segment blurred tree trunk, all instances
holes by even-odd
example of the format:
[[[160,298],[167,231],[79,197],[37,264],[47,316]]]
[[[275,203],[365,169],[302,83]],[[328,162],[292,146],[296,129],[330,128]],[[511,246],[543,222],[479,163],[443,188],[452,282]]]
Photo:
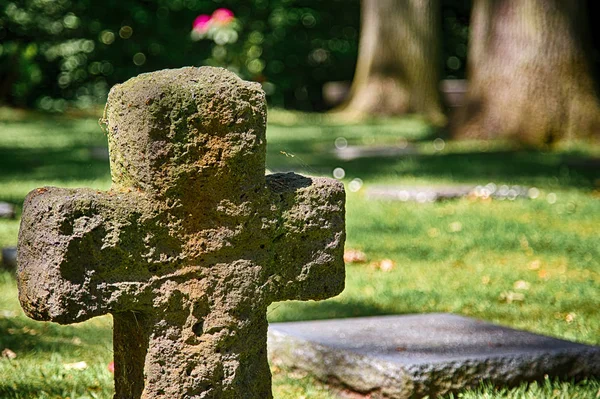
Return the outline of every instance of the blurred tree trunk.
[[[464,106],[452,124],[453,136],[465,138],[482,138],[505,137],[533,145],[553,142],[560,139],[596,135],[600,133],[600,107],[589,61],[589,35],[585,0],[475,0],[472,12],[468,66],[469,83]]]
[[[5,62],[0,62],[0,105],[16,106],[17,104],[12,92],[14,84],[18,81],[19,75],[19,64],[20,49],[17,47],[13,54],[3,60]]]
[[[362,21],[358,60],[350,97],[342,107],[342,112],[360,115],[398,115],[412,112],[422,114],[436,124],[445,124],[438,86],[440,78],[441,63],[440,42],[441,21],[439,0],[362,0]]]

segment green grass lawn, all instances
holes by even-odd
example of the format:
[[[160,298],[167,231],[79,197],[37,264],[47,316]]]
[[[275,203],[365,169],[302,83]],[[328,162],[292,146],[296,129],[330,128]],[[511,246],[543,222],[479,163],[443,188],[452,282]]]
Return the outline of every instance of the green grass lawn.
[[[576,142],[546,151],[519,149],[504,143],[434,141],[440,134],[415,118],[345,124],[328,117],[276,111],[270,113],[267,167],[270,171],[293,170],[305,174],[331,176],[335,167],[344,169],[346,187],[355,178],[363,181],[360,191],[347,190],[347,247],[365,252],[367,263],[347,265],[347,289],[339,296],[328,301],[276,303],[269,309],[269,320],[277,321],[427,312],[452,312],[539,333],[592,344],[600,344],[600,234],[600,170],[590,159],[600,157],[600,146]],[[14,276],[0,272],[0,351],[7,348],[17,355],[15,359],[0,358],[0,398],[112,398],[112,376],[106,367],[112,359],[111,320],[109,316],[66,327],[26,319],[18,306]],[[19,210],[25,194],[32,189],[46,185],[106,189],[111,185],[107,160],[93,158],[90,148],[106,146],[106,138],[94,118],[71,119],[0,110],[0,200],[15,204]],[[522,185],[539,189],[538,198],[499,201],[468,198],[425,204],[369,200],[365,194],[367,188],[386,184],[490,184]],[[453,398],[600,398],[600,381],[594,380],[579,382],[549,380],[509,390],[483,386],[478,390],[460,393]],[[334,394],[304,374],[274,369],[274,390],[276,399],[334,398]],[[351,146],[398,146],[412,149],[407,155],[388,158],[376,157],[340,161],[335,155],[335,139]],[[18,221],[0,220],[0,246],[16,245]],[[387,258],[396,266],[387,272],[372,266]],[[87,368],[78,371],[78,362],[86,362]]]

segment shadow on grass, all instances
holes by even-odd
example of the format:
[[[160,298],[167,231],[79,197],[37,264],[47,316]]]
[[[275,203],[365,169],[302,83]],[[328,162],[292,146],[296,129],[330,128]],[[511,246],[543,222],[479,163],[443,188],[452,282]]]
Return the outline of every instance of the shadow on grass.
[[[25,177],[31,179],[53,181],[70,181],[108,178],[110,174],[108,159],[92,159],[90,147],[80,146],[74,146],[67,148],[56,149],[36,148],[12,148],[0,147],[0,168],[2,172],[0,179],[8,181]]]
[[[35,376],[38,377],[38,381],[20,381],[17,383],[5,384],[0,380],[0,394],[3,399],[48,398],[69,398],[73,393],[78,394],[82,394],[81,387],[78,387],[76,382],[71,382],[63,384],[49,383],[50,382],[43,383],[40,379],[41,376]],[[99,391],[101,389],[99,386],[93,390]],[[92,396],[84,396],[88,398]]]
[[[576,152],[546,152],[531,150],[502,150],[483,152],[478,151],[462,152],[450,152],[434,154],[416,154],[391,157],[366,157],[348,161],[337,159],[332,151],[309,151],[310,145],[306,143],[291,143],[288,147],[294,156],[282,156],[278,151],[269,151],[267,160],[270,169],[278,171],[289,170],[301,171],[306,173],[325,172],[329,173],[336,167],[342,167],[347,177],[359,177],[366,180],[384,175],[402,177],[408,176],[418,178],[453,180],[459,182],[473,182],[484,184],[490,181],[533,185],[538,184],[582,188],[592,188],[597,185],[600,177],[600,163],[597,158],[589,157]]]
[[[280,322],[309,320],[330,319],[397,314],[397,312],[391,307],[353,300],[343,302],[336,300],[328,300],[316,302],[306,302],[292,301],[273,304],[269,311],[268,316],[270,322]]]
[[[4,399],[58,398],[78,398],[85,399],[89,398],[100,399],[108,399],[113,398],[114,391],[112,381],[105,376],[98,373],[83,373],[79,371],[66,371],[57,375],[54,370],[49,370],[41,367],[24,378],[20,378],[16,381],[6,380],[0,380],[0,397]],[[16,368],[15,373],[23,372]]]
[[[22,316],[12,318],[0,318],[0,348],[7,348],[20,355],[27,353],[41,354],[39,353],[74,352],[87,345],[100,345],[104,343],[106,347],[110,347],[111,332],[109,327],[87,326],[82,325],[75,327],[69,327],[47,322],[41,323],[26,319]]]
[[[51,331],[54,329],[33,327],[30,323],[22,321],[18,319],[0,319],[0,346],[9,349],[17,354],[18,356],[24,353],[38,353],[43,352],[50,353],[59,351],[65,351],[74,350],[76,345],[69,343],[69,339],[63,335],[59,337],[55,335],[56,331]]]

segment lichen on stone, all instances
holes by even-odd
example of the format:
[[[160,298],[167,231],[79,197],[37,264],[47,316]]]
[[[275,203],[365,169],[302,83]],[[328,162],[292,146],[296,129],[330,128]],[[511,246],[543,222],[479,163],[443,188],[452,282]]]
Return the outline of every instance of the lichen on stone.
[[[343,246],[345,237],[343,184],[331,179],[303,177],[292,173],[265,176],[266,97],[257,83],[245,82],[224,69],[204,67],[157,71],[134,78],[111,89],[105,111],[113,186],[108,192],[48,187],[32,191],[25,201],[18,244],[18,274],[20,299],[25,312],[34,319],[71,323],[111,312],[114,319],[115,386],[117,398],[271,398],[270,373],[266,357],[267,307],[273,301],[292,299],[323,299],[340,293],[344,286]]]

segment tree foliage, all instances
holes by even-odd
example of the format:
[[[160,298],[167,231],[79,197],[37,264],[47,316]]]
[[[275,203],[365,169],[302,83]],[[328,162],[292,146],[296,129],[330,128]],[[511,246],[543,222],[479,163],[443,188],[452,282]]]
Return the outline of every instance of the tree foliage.
[[[331,79],[351,79],[356,53],[359,0],[321,2],[293,0],[252,0],[245,2],[228,0],[211,2],[196,0],[108,0],[100,2],[89,0],[25,0],[14,2],[0,0],[0,74],[1,100],[16,105],[38,105],[46,109],[61,109],[69,102],[82,106],[104,98],[109,87],[139,73],[163,68],[206,64],[230,67],[245,78],[263,82],[274,104],[308,108],[320,100],[319,85]],[[227,7],[234,12],[238,26],[238,40],[224,43],[217,41],[193,41],[191,35],[192,23],[198,14],[211,12],[220,7]]]
[[[36,106],[49,110],[63,110],[67,105],[83,107],[104,101],[108,88],[142,72],[188,65],[220,65],[232,69],[245,78],[262,82],[271,104],[302,109],[322,109],[321,87],[327,81],[351,81],[354,72],[357,54],[360,13],[360,0],[213,0],[104,0],[0,0],[0,102],[21,106]],[[469,0],[445,0],[444,5],[444,46],[447,74],[462,78],[466,44],[465,10],[468,6]],[[235,40],[193,40],[191,34],[193,21],[199,14],[210,14],[217,8],[229,8],[235,15]]]

